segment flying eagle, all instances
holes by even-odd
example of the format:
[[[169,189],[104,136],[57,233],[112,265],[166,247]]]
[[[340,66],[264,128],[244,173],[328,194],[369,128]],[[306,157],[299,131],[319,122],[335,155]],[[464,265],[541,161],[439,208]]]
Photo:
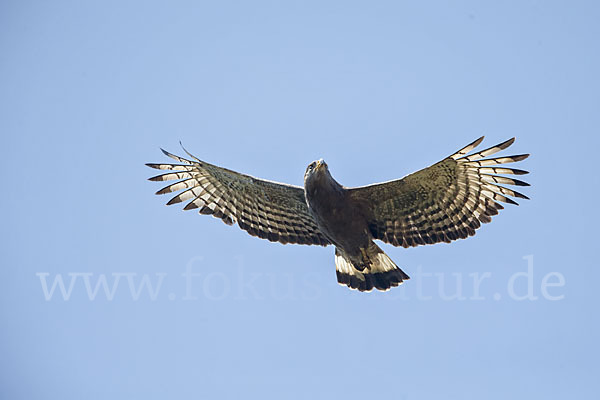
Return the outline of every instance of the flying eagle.
[[[500,203],[518,204],[510,197],[529,199],[525,195],[501,185],[530,186],[526,182],[501,175],[522,175],[529,172],[519,169],[507,168],[502,165],[527,159],[528,154],[491,158],[487,157],[511,146],[515,138],[481,151],[470,154],[482,141],[482,137],[450,156],[431,166],[397,180],[355,188],[344,187],[333,178],[326,163],[322,159],[311,163],[307,168],[304,177],[304,187],[289,185],[257,178],[210,164],[200,160],[185,150],[191,160],[160,150],[179,164],[146,164],[150,168],[171,171],[148,179],[152,181],[178,181],[158,191],[158,195],[181,191],[167,205],[189,201],[183,210],[198,209],[200,214],[209,214],[221,219],[228,225],[236,223],[250,234],[273,242],[328,246],[334,244],[337,280],[341,284],[360,291],[387,290],[410,278],[383,251],[373,240],[378,239],[389,244],[406,247],[452,241],[472,236],[482,223],[488,223],[503,207]]]

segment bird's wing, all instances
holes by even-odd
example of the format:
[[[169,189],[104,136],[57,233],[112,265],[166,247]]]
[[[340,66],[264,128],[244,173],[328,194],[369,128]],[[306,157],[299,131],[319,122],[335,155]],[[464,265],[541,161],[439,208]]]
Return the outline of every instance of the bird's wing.
[[[165,194],[183,190],[170,200],[167,205],[178,203],[190,200],[183,210],[199,209],[200,214],[210,214],[223,220],[226,224],[231,225],[236,222],[243,229],[254,236],[277,242],[327,246],[330,242],[319,229],[309,211],[305,201],[304,192],[301,187],[283,184],[260,179],[223,168],[201,161],[186,151],[192,160],[185,159],[162,150],[164,154],[176,160],[180,164],[146,164],[150,168],[171,171],[148,179],[152,181],[178,181],[160,190],[155,194]]]
[[[514,138],[493,147],[468,155],[484,139],[481,137],[456,153],[429,167],[398,180],[356,188],[349,189],[351,198],[363,204],[367,211],[370,232],[375,238],[394,245],[406,247],[452,241],[474,235],[481,223],[488,223],[503,207],[500,203],[518,204],[508,196],[527,199],[525,195],[500,185],[530,186],[528,183],[500,175],[521,175],[529,172],[522,170],[504,167],[503,164],[524,160],[529,154],[492,158],[487,157],[510,146],[514,142]]]

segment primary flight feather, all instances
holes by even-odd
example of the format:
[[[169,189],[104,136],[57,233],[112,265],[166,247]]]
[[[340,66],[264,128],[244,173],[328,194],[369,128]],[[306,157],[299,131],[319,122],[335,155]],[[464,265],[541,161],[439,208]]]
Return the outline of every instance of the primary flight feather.
[[[526,182],[502,175],[523,175],[529,172],[503,166],[527,158],[528,154],[490,158],[494,154],[507,148],[514,142],[514,138],[484,150],[471,153],[482,141],[483,136],[450,156],[431,166],[397,180],[355,188],[341,186],[331,175],[324,160],[315,161],[307,167],[304,177],[304,187],[290,185],[264,180],[216,166],[200,160],[186,151],[191,160],[162,151],[179,164],[145,164],[149,167],[169,172],[150,178],[151,181],[178,181],[159,190],[157,194],[180,192],[167,203],[169,205],[187,201],[185,210],[198,209],[201,214],[210,214],[230,225],[236,223],[251,235],[277,242],[327,246],[334,245],[337,278],[339,283],[360,291],[387,290],[410,278],[372,240],[377,239],[393,245],[406,247],[452,241],[472,236],[482,223],[488,223],[503,207],[500,203],[517,204],[511,197],[528,199],[525,195],[503,185],[530,186]]]

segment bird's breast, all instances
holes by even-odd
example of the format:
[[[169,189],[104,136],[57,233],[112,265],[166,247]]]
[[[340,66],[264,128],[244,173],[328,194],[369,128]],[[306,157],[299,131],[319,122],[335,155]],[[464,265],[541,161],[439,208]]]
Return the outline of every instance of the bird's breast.
[[[366,226],[367,226],[366,220],[357,205],[352,202],[345,189],[333,191],[321,190],[306,192],[307,203],[310,211],[321,230],[337,245],[343,247],[352,247],[357,243],[362,243],[365,239]]]

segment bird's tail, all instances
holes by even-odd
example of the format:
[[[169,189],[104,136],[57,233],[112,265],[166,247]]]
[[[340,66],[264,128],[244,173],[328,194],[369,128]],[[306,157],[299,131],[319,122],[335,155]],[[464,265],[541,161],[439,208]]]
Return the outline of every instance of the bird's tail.
[[[400,284],[405,280],[411,279],[372,241],[366,249],[361,249],[361,254],[357,257],[350,257],[341,250],[336,247],[335,255],[336,271],[338,283],[360,291],[370,291],[374,288],[385,291]]]

